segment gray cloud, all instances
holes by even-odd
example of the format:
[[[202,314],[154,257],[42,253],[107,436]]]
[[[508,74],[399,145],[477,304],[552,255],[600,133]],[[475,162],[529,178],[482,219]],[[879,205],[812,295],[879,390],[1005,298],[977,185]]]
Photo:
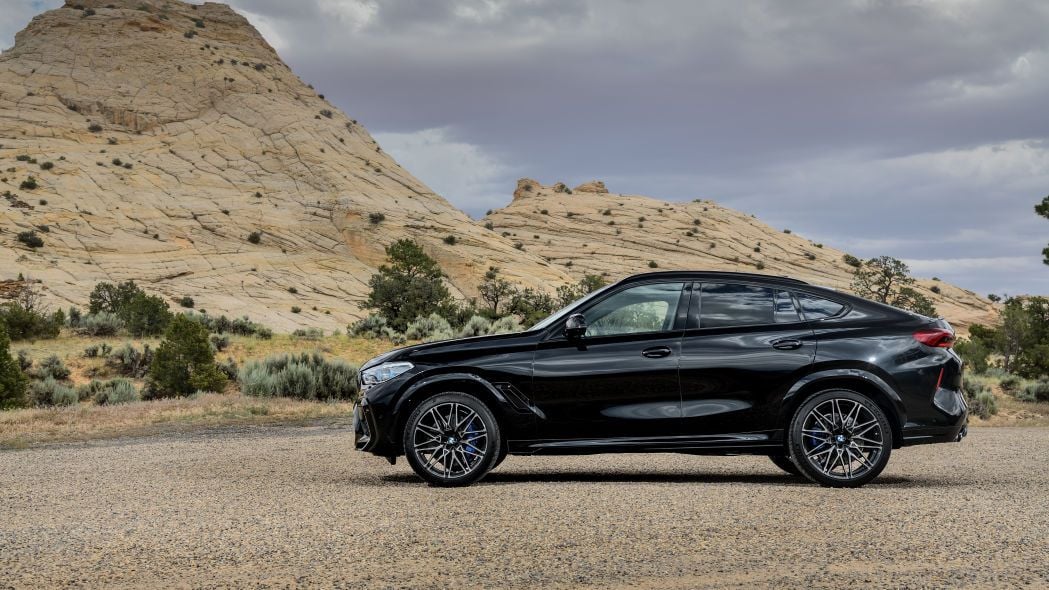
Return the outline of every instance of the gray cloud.
[[[994,1],[815,0],[734,2],[597,0],[234,0],[300,75],[378,135],[392,154],[454,202],[475,215],[509,198],[516,177],[526,175],[548,182],[606,178],[611,189],[669,199],[713,198],[823,242],[844,246],[860,256],[887,254],[909,259],[917,272],[951,280],[978,291],[1049,292],[1049,272],[1037,254],[1049,239],[1049,224],[1033,216],[1032,205],[1049,191],[1049,48],[1049,5],[1040,0]],[[18,10],[7,20],[25,20],[32,11]]]

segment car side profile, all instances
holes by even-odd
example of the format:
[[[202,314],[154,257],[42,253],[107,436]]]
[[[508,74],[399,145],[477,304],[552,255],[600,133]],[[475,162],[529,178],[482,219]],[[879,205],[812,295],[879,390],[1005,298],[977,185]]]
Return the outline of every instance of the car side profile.
[[[360,370],[361,399],[354,411],[355,448],[395,461],[403,454],[419,477],[436,486],[460,486],[476,482],[510,455],[534,455],[657,452],[715,455],[765,454],[781,469],[825,486],[858,488],[882,472],[893,450],[916,444],[960,441],[967,432],[967,408],[961,393],[962,361],[951,348],[955,333],[947,322],[788,278],[744,273],[683,271],[639,274],[593,292],[523,332],[428,343],[393,350],[366,363]]]

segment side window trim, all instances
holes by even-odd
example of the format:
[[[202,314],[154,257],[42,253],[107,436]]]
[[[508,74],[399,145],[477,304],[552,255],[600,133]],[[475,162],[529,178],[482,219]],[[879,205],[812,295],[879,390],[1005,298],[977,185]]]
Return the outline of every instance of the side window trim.
[[[583,314],[610,298],[629,289],[646,285],[673,283],[683,283],[682,294],[691,282],[687,280],[661,280],[657,279],[630,283],[607,293],[598,299],[587,302],[585,308],[572,309],[565,317],[577,313]],[[626,335],[648,335],[666,333],[666,334],[683,331],[678,326],[678,319],[681,314],[680,310],[681,300],[679,298],[679,308],[673,324],[670,330],[664,330],[605,336],[596,336],[592,338],[619,337]],[[550,326],[542,340],[547,341],[555,339],[563,339],[563,322],[559,321]]]
[[[828,320],[838,319],[846,315],[852,310],[853,306],[851,303],[833,297],[806,291],[794,289],[790,291],[795,301],[795,304],[803,321],[809,323],[820,322]],[[800,291],[810,296],[834,302],[842,306],[840,310],[833,315],[820,318],[809,319],[805,313],[798,295]]]

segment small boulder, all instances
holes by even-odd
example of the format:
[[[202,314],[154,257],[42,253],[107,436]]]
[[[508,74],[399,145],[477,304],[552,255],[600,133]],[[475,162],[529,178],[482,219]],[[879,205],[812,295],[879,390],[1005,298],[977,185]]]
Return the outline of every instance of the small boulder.
[[[593,193],[607,193],[609,192],[602,181],[594,180],[575,187],[574,191],[578,192]]]

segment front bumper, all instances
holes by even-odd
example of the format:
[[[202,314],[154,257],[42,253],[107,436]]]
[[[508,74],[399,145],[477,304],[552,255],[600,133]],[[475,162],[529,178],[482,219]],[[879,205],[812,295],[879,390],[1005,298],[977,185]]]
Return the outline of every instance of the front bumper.
[[[370,412],[367,405],[362,401],[354,405],[352,425],[353,424],[355,448],[360,451],[368,451],[375,446],[375,439],[372,434],[374,432],[374,428],[370,421]]]

